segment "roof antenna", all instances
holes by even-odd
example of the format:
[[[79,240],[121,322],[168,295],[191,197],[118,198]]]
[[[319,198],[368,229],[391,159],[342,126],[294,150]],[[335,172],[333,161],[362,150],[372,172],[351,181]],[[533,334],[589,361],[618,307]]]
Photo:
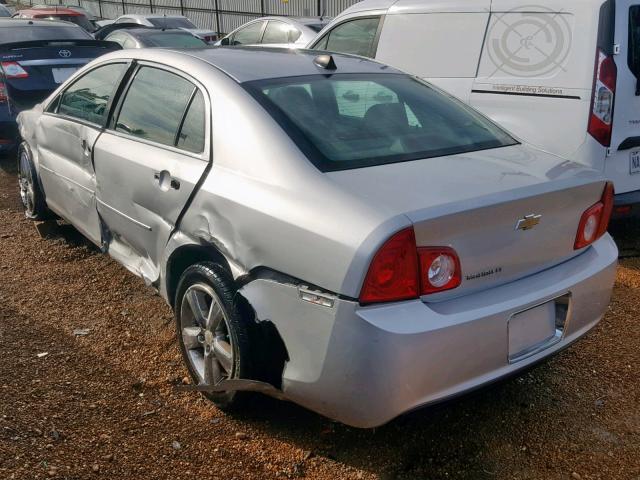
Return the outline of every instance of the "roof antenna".
[[[320,68],[328,70],[336,70],[337,66],[333,58],[330,54],[323,54],[315,57],[314,60],[314,64]]]

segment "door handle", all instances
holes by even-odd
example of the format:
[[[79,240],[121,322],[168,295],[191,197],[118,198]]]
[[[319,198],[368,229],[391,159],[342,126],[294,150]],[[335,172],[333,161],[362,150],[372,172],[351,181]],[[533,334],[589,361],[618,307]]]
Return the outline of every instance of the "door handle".
[[[82,139],[81,142],[81,146],[85,155],[89,155],[91,152],[91,148],[86,140],[87,139]]]
[[[180,181],[176,179],[172,178],[170,172],[164,170],[160,172],[154,172],[154,178],[158,183],[160,189],[167,192],[170,188],[175,190],[179,190],[180,186]]]

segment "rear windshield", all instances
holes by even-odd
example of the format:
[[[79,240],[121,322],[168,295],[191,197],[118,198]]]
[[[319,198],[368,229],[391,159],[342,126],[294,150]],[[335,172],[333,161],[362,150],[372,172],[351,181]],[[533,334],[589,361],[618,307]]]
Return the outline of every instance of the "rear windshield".
[[[150,18],[148,19],[155,27],[160,28],[168,29],[175,28],[184,28],[191,29],[196,28],[194,24],[189,21],[188,19],[179,17],[166,17],[162,18]]]
[[[208,44],[188,33],[164,33],[160,32],[158,33],[148,34],[143,37],[143,39],[147,44],[158,47],[175,47],[179,48],[200,47],[206,46]]]
[[[47,14],[45,15],[38,15],[34,18],[40,19],[57,20],[66,21],[78,25],[84,29],[88,31],[93,31],[95,28],[87,18],[83,15],[75,15],[53,14]]]
[[[4,28],[0,28],[0,44],[6,43],[41,40],[62,40],[91,39],[92,37],[85,31],[77,27],[69,26],[25,26]]]
[[[245,87],[271,114],[317,167],[323,171],[339,170],[392,163],[474,151],[516,144],[515,140],[499,127],[470,108],[413,77],[400,74],[336,74],[329,77],[318,75],[257,81],[245,83]]]
[[[628,60],[628,64],[631,71],[636,77],[640,78],[640,5],[630,7],[629,18],[629,37]]]

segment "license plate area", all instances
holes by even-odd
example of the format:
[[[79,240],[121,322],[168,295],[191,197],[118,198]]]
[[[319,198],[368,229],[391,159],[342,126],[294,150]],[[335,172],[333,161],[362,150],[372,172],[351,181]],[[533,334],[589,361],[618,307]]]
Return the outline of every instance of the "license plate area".
[[[52,68],[52,73],[54,82],[58,84],[62,83],[68,79],[71,75],[77,71],[77,68]]]
[[[545,349],[550,347],[558,342],[563,338],[571,300],[570,294],[566,294],[554,299],[512,315],[508,321],[509,363],[514,363],[525,359],[540,352]]]
[[[636,174],[640,173],[640,150],[635,150],[630,152],[629,162],[629,169],[630,175]]]

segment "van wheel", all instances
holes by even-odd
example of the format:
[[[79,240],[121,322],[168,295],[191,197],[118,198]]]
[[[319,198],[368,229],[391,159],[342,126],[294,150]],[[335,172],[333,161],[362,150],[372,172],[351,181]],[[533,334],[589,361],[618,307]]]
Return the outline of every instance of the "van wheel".
[[[51,217],[51,213],[47,207],[38,181],[36,172],[29,148],[24,143],[19,147],[18,154],[18,176],[21,199],[26,217],[33,220],[44,220]]]
[[[201,262],[187,268],[181,276],[176,293],[175,312],[177,335],[184,360],[195,385],[214,385],[228,379],[252,378],[252,363],[250,344],[250,322],[242,315],[240,307],[234,300],[236,290],[232,277],[224,267],[212,262]],[[242,405],[250,395],[246,392],[231,391],[221,393],[203,392],[216,406],[224,410],[232,410]]]

